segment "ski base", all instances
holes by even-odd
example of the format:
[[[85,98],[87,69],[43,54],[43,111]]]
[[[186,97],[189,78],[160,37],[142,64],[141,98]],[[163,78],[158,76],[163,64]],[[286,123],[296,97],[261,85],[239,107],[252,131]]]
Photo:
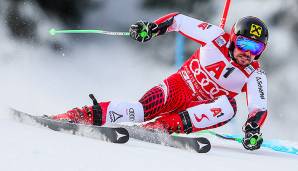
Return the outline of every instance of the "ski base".
[[[49,118],[40,116],[34,116],[14,109],[10,109],[15,119],[20,122],[33,125],[34,124],[42,125],[42,126],[46,127],[55,131],[59,131],[87,137],[107,141],[109,142],[122,144],[127,142],[129,139],[129,135],[128,131],[124,128],[118,127],[104,127],[100,126],[90,125],[79,124],[53,120]]]

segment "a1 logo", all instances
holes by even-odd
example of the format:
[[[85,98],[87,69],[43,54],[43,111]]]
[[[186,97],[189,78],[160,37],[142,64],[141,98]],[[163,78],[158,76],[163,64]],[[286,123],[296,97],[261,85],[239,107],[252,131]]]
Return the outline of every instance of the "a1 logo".
[[[219,79],[226,66],[226,65],[223,61],[219,61],[219,62],[206,66],[205,68],[209,73],[213,73],[214,77],[217,79]],[[228,78],[228,76],[236,69],[233,67],[229,67],[231,68],[226,68],[227,71],[226,72],[224,75],[224,78]]]
[[[205,68],[209,73],[213,73],[215,78],[218,79],[219,79],[223,71],[226,66],[226,64],[222,61],[218,61],[220,62],[217,62],[213,64],[206,66]]]
[[[210,109],[213,114],[213,117],[217,117],[217,118],[223,115],[222,110],[221,108],[212,108]]]

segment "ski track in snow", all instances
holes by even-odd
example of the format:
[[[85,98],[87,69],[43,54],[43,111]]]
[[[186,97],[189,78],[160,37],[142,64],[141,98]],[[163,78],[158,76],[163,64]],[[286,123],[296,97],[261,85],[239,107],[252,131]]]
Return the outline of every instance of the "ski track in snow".
[[[206,154],[199,154],[195,152],[182,150],[155,144],[147,143],[132,139],[126,144],[113,144],[97,140],[54,131],[39,127],[24,124],[16,122],[9,118],[4,118],[0,120],[0,133],[1,137],[0,148],[0,162],[1,160],[0,170],[21,170],[40,171],[67,170],[71,171],[76,170],[110,170],[108,171],[129,170],[131,171],[138,170],[150,171],[155,170],[169,170],[173,171],[184,170],[190,171],[205,170],[227,170],[234,171],[238,170],[249,171],[255,168],[259,170],[282,170],[293,171],[298,169],[298,156],[273,152],[268,150],[262,150],[250,152],[243,149],[240,144],[209,137],[213,146],[210,152]]]

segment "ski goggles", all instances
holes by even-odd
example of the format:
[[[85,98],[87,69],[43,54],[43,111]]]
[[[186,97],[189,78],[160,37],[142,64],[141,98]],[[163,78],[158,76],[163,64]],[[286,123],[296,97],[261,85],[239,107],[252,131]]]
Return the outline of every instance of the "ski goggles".
[[[250,54],[256,55],[256,56],[261,54],[264,50],[265,48],[265,44],[261,42],[259,42],[249,38],[241,36],[237,36],[236,41],[235,43],[237,48],[242,51],[244,52],[249,51],[252,53]]]

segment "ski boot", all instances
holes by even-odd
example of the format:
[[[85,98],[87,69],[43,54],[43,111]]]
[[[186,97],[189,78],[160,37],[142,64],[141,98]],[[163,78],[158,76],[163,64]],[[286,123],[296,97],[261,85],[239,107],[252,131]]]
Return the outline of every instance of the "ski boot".
[[[51,119],[60,121],[64,121],[72,123],[77,123],[91,125],[96,125],[101,126],[103,122],[102,121],[102,110],[100,106],[95,98],[93,94],[89,94],[89,96],[92,100],[93,102],[93,106],[85,106],[81,108],[75,108],[64,113],[56,115],[50,116],[44,116]]]

